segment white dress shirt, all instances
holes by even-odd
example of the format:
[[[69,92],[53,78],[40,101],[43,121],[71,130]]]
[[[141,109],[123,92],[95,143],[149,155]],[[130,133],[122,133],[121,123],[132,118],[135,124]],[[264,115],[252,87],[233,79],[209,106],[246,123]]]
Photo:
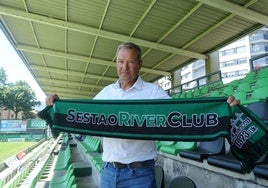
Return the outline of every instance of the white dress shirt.
[[[139,161],[143,161],[156,158],[156,154],[155,141],[147,140],[122,139],[118,138],[109,138],[103,137],[103,161],[110,162],[120,162],[126,164],[133,162]],[[94,97],[94,99],[123,99],[121,100],[128,99],[165,99],[170,98],[168,94],[158,85],[143,81],[139,76],[137,80],[132,87],[125,91],[120,88],[120,82],[119,80],[115,83],[107,86]]]

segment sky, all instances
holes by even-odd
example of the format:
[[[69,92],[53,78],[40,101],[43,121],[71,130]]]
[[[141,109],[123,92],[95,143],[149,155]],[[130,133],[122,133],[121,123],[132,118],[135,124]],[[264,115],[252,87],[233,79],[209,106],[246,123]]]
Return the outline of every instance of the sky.
[[[16,52],[13,47],[8,40],[5,35],[0,28],[0,68],[2,68],[5,70],[7,77],[7,83],[14,82],[21,80],[26,81],[35,93],[36,97],[40,102],[44,102],[46,96],[40,87],[31,74],[28,70],[24,63]]]

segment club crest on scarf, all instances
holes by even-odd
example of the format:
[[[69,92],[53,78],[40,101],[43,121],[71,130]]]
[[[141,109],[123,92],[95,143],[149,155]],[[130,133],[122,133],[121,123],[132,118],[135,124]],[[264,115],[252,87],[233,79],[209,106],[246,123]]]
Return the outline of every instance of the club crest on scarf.
[[[235,115],[236,119],[231,119],[231,132],[230,130],[231,136],[231,143],[237,147],[241,149],[244,145],[250,138],[254,133],[258,131],[258,128],[250,123],[252,123],[252,120],[248,117],[247,117],[242,113],[235,113]]]

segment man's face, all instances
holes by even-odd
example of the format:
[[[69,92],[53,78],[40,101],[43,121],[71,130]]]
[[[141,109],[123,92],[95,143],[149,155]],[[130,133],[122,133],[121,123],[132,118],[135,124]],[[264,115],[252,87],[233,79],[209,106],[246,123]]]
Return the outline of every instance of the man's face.
[[[141,68],[142,62],[139,62],[138,56],[135,50],[133,49],[121,48],[117,55],[117,59],[116,61],[117,67],[117,71],[121,84],[126,84],[130,86],[132,86],[135,82],[138,76],[140,68]]]

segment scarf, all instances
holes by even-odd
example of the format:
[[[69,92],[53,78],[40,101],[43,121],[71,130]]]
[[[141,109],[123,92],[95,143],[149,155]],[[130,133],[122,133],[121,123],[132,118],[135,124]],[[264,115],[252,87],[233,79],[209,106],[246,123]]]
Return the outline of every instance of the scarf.
[[[243,164],[243,172],[249,172],[254,168],[256,161],[268,152],[268,126],[256,115],[245,107],[241,105],[230,107],[226,102],[227,98],[219,97],[215,98],[172,99],[136,100],[72,100],[68,99],[55,101],[55,104],[51,107],[47,107],[39,113],[39,116],[47,121],[52,126],[52,132],[56,135],[60,131],[99,136],[146,140],[198,141],[206,141],[213,140],[222,136],[227,138],[230,144],[233,155]]]

